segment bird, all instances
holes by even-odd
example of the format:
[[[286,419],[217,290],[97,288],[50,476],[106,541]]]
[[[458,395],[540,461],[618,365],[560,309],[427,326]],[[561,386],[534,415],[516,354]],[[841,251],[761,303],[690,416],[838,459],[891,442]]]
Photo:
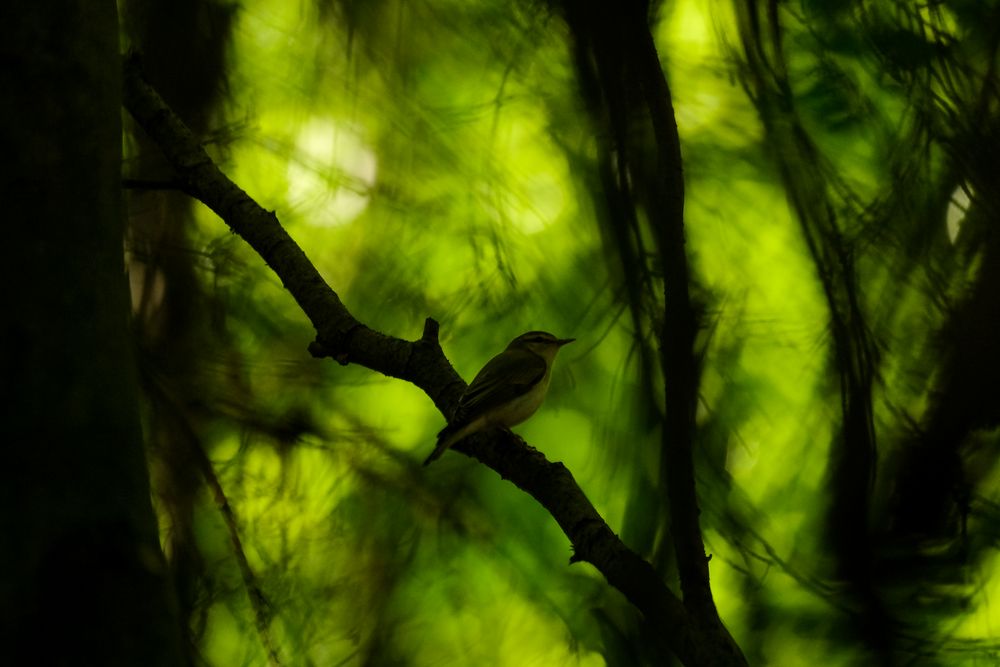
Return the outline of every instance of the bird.
[[[436,447],[424,462],[425,466],[437,459],[455,443],[475,433],[495,428],[507,429],[523,422],[533,415],[541,405],[547,392],[555,356],[561,347],[574,341],[574,338],[561,339],[545,331],[529,331],[518,336],[509,343],[504,351],[491,358],[478,373],[459,399],[458,407],[450,423],[438,434]]]

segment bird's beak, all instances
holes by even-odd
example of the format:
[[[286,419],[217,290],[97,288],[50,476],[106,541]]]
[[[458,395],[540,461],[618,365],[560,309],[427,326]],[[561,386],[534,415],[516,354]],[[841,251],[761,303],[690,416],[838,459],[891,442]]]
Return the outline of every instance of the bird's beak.
[[[570,338],[566,339],[557,339],[556,342],[559,347],[560,347],[573,342],[577,339],[574,338]]]

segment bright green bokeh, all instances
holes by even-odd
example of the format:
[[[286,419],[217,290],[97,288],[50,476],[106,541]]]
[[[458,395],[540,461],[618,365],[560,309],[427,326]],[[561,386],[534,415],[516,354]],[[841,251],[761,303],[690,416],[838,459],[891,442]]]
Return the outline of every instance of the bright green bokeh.
[[[595,154],[558,20],[509,11],[503,3],[357,3],[356,25],[307,1],[249,0],[242,5],[231,53],[231,101],[224,118],[235,127],[231,143],[212,148],[229,176],[280,220],[356,317],[386,334],[415,340],[426,316],[440,320],[442,347],[466,380],[519,332],[539,328],[579,339],[560,354],[545,408],[517,431],[552,459],[564,462],[614,531],[660,543],[664,509],[657,476],[659,433],[639,424],[635,406],[641,403],[633,341],[613,257],[603,245],[592,197],[571,158]],[[304,403],[322,433],[286,448],[221,428],[209,451],[237,517],[248,560],[274,607],[272,630],[287,664],[361,664],[383,645],[377,664],[604,665],[598,610],[634,628],[633,612],[589,565],[568,565],[569,544],[543,509],[493,473],[452,452],[429,469],[416,469],[445,421],[421,390],[363,369],[307,358],[311,328],[276,278],[206,208],[197,209],[199,242],[237,259],[238,271],[217,278],[233,298],[229,324],[255,394],[266,396],[275,410]],[[700,424],[724,422],[723,484],[704,472],[702,513],[717,604],[728,627],[772,665],[802,665],[801,656],[822,656],[823,665],[856,665],[860,655],[829,639],[836,611],[827,595],[802,583],[823,577],[829,559],[821,543],[828,455],[840,418],[838,392],[831,378],[828,312],[813,263],[769,156],[759,116],[726,65],[738,36],[729,5],[674,2],[655,32],[673,92],[685,160],[688,253],[697,279],[711,297],[705,320],[712,323],[701,387]],[[210,604],[202,648],[212,665],[266,664],[223,522],[207,497],[198,516],[198,534],[227,595]],[[832,125],[807,115],[813,135],[843,178],[864,197],[874,197],[885,184],[875,129]],[[876,426],[886,436],[896,408],[921,416],[929,397],[904,381],[928,344],[926,332],[907,352],[885,357]],[[984,565],[972,609],[955,624],[955,638],[995,635],[996,559]],[[854,59],[842,56],[845,88],[856,87],[877,100],[881,125],[900,122],[905,102]],[[885,328],[929,332],[936,325],[917,283],[903,288]],[[745,591],[751,580],[776,617],[763,631],[755,626]],[[821,65],[816,54],[798,50],[790,68],[801,77]],[[749,526],[741,551],[727,536],[732,511]],[[888,269],[867,267],[879,288],[893,283]]]

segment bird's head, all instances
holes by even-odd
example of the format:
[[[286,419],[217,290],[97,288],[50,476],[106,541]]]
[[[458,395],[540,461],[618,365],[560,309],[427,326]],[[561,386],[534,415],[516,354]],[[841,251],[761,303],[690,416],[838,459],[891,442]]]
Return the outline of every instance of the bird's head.
[[[554,358],[559,349],[563,346],[574,341],[574,338],[562,339],[558,338],[552,334],[542,331],[529,331],[518,336],[507,346],[507,350],[527,350],[539,355],[550,361]]]

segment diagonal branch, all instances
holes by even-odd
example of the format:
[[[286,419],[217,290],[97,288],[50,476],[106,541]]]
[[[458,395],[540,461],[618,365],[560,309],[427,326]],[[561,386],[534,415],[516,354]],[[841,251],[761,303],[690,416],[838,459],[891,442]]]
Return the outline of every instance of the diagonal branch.
[[[466,385],[440,350],[437,322],[428,318],[421,338],[413,342],[387,336],[370,328],[355,319],[298,246],[282,228],[274,212],[266,211],[220,171],[194,136],[143,77],[138,57],[130,54],[124,61],[124,106],[171,162],[179,188],[213,210],[262,257],[278,276],[317,330],[317,339],[309,348],[314,357],[330,357],[342,364],[353,363],[411,383],[424,390],[443,414],[451,415]],[[574,552],[571,562],[591,562],[641,613],[662,638],[663,647],[672,651],[687,665],[709,665],[704,648],[709,641],[701,624],[695,621],[649,563],[622,543],[591,504],[563,463],[547,461],[544,455],[514,436],[496,432],[471,437],[453,448],[480,461],[536,499],[551,514],[571,542]]]

